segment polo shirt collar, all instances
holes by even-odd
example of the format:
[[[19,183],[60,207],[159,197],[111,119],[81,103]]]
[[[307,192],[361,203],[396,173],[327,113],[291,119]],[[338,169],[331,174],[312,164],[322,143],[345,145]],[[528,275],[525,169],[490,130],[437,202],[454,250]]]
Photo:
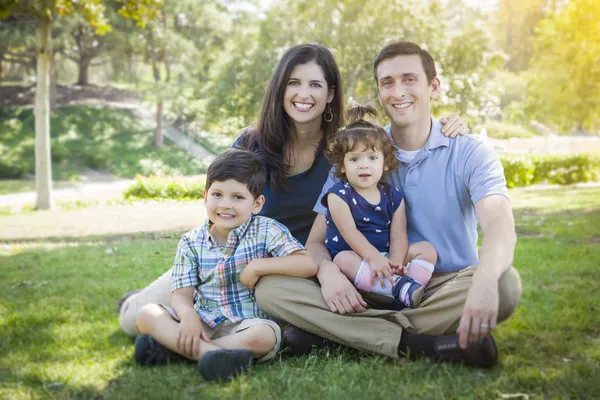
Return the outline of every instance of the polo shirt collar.
[[[450,139],[443,134],[441,130],[442,126],[441,122],[430,115],[431,121],[431,131],[428,139],[424,147],[429,150],[439,147],[443,146],[448,147],[449,145]],[[393,139],[391,131],[391,124],[388,124],[385,128],[386,132],[392,141],[393,144]],[[399,148],[394,143],[394,147]]]
[[[227,239],[228,243],[232,238],[235,242],[239,242],[245,235],[250,225],[254,219],[256,215],[251,214],[250,218],[245,222],[241,225],[229,232]],[[207,218],[203,228],[206,230],[206,245],[209,250],[216,248],[221,247],[211,234],[209,228],[213,223]]]

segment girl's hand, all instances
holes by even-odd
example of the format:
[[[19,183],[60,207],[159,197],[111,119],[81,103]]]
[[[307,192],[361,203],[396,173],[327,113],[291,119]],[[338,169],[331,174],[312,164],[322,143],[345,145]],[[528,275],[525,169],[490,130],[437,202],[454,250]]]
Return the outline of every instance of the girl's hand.
[[[398,264],[396,264],[392,263],[394,270],[394,274],[397,275],[402,276],[406,275],[407,271],[406,266],[403,266],[402,263]]]
[[[207,335],[203,330],[203,326],[199,317],[195,311],[191,311],[181,317],[181,322],[177,330],[177,348],[188,357],[198,357],[200,353],[200,341],[204,339],[205,343],[210,341]]]
[[[386,278],[392,286],[394,285],[393,274],[393,268],[390,260],[384,256],[379,253],[377,257],[367,260],[371,268],[371,283],[374,284],[376,280],[380,281],[382,287],[386,288]]]
[[[453,113],[446,117],[441,118],[440,121],[443,125],[442,132],[445,136],[453,139],[458,135],[464,135],[470,133],[470,130],[465,120],[461,118],[458,114]]]

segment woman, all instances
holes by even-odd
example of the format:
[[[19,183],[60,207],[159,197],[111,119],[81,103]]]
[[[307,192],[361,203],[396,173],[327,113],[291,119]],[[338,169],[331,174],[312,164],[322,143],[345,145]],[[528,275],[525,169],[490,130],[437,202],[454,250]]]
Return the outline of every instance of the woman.
[[[333,55],[327,48],[317,44],[304,44],[290,48],[283,56],[267,88],[257,127],[247,128],[233,146],[257,151],[264,160],[270,183],[264,193],[266,201],[260,214],[273,218],[286,225],[298,240],[305,243],[316,215],[312,210],[327,177],[330,165],[325,156],[324,150],[327,138],[338,130],[343,124],[343,105],[341,76]],[[125,294],[119,302],[120,326],[125,333],[132,336],[138,334],[135,323],[138,310],[146,304],[152,303],[169,305],[171,296],[171,271],[169,270],[146,288]],[[444,122],[448,127],[446,134],[452,137],[457,135],[465,124],[454,114]]]

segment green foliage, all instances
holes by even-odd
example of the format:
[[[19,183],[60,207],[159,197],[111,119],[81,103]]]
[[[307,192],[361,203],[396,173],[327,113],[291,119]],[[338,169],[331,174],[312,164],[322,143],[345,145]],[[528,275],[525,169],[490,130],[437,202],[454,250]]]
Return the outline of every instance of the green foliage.
[[[507,182],[507,186],[510,188],[522,186],[527,186],[531,184],[534,176],[535,166],[530,156],[503,156],[501,159],[504,170],[504,174]]]
[[[550,5],[550,0],[499,0],[498,4],[497,15],[495,22],[499,43],[508,57],[506,63],[507,68],[512,71],[519,71],[527,69],[532,53],[532,40],[534,37],[536,27],[545,16],[546,12]]]
[[[562,185],[594,181],[600,177],[600,155],[596,154],[577,154],[573,155],[557,155],[523,156],[505,155],[501,157],[508,188],[523,186],[527,186],[531,184],[538,183],[560,184]]]
[[[489,137],[500,139],[521,138],[527,138],[537,136],[535,133],[525,128],[520,125],[517,125],[490,120],[481,125],[481,128],[485,128]]]
[[[146,178],[137,176],[134,184],[127,188],[123,194],[125,199],[169,199],[173,200],[198,199],[203,198],[203,193],[205,186],[204,179],[187,180],[172,178],[154,177]]]
[[[555,124],[563,131],[581,128],[592,130],[600,128],[600,23],[600,3],[596,0],[571,0],[562,11],[556,13],[540,23],[534,43],[534,55],[532,61],[527,105],[528,117]]]
[[[599,176],[600,168],[600,155],[596,154],[578,154],[576,155],[547,155],[539,157],[535,161],[535,171],[533,183],[544,182],[563,185],[584,182],[588,182],[596,180]]]
[[[153,133],[147,130],[141,130],[138,119],[126,110],[85,106],[70,106],[57,109],[51,116],[51,142],[54,179],[68,179],[86,168],[104,169],[115,175],[123,177],[132,177],[137,174],[148,175],[195,175],[205,171],[206,165],[175,146],[165,146],[162,150],[152,146]],[[34,151],[35,141],[33,112],[29,109],[12,109],[0,108],[0,178],[17,178],[26,173],[34,173]]]

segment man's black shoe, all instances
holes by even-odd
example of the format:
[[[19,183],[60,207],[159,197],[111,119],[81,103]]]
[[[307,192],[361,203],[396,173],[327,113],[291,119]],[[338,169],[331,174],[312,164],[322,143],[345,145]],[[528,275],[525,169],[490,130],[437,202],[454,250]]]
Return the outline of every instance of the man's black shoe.
[[[282,349],[288,349],[289,353],[294,356],[302,356],[310,353],[315,349],[324,348],[332,345],[333,343],[319,336],[303,330],[294,326],[290,326],[284,330],[282,334]]]

